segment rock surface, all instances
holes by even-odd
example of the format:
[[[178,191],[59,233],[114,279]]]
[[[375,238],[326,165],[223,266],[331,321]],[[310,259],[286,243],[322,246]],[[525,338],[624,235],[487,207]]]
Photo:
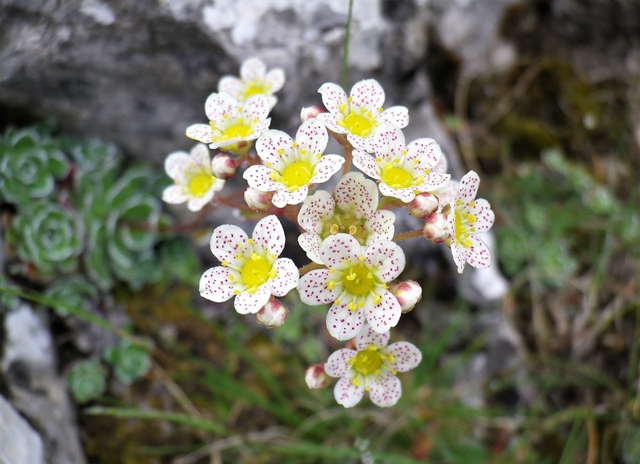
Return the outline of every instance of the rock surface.
[[[0,395],[0,464],[44,464],[43,444],[40,437],[29,424],[14,408],[4,397]]]

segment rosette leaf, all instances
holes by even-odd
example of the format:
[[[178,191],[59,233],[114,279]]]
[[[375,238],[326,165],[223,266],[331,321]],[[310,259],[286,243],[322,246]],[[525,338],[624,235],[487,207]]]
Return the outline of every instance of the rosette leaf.
[[[96,304],[99,298],[98,289],[85,277],[81,275],[73,275],[64,277],[57,279],[48,286],[45,292],[45,296],[61,304],[53,306],[57,314],[63,317],[70,313],[64,306],[90,311],[92,306]]]

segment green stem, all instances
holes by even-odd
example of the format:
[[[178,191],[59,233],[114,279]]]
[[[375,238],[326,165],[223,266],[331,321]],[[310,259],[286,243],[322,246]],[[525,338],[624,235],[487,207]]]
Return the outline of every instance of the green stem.
[[[350,33],[352,20],[353,0],[349,0],[348,15],[347,17],[346,32],[343,55],[342,77],[342,81],[341,79],[343,89],[346,88],[348,79],[348,57],[350,38]]]

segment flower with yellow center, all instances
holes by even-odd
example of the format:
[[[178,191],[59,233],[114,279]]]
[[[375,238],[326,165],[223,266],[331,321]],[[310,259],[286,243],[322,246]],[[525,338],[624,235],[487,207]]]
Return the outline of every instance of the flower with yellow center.
[[[187,127],[186,136],[207,144],[213,149],[219,149],[234,154],[241,154],[247,152],[251,145],[251,141],[255,140],[268,129],[270,122],[268,116],[270,109],[268,96],[262,95],[254,95],[241,102],[232,95],[224,92],[210,94],[205,103],[205,111],[211,123],[207,124],[197,124]]]
[[[494,214],[488,202],[483,199],[476,199],[477,192],[480,180],[478,176],[474,171],[470,171],[460,180],[458,194],[455,200],[450,205],[448,220],[450,248],[459,273],[463,272],[464,267],[467,262],[475,268],[485,268],[491,265],[491,254],[486,244],[475,235],[488,231],[494,223]]]
[[[289,204],[297,204],[303,201],[308,195],[309,185],[326,182],[330,177],[338,171],[344,162],[344,158],[338,155],[323,155],[328,142],[328,134],[323,124],[316,119],[309,119],[300,126],[297,132],[295,141],[288,135],[282,131],[270,130],[261,136],[256,145],[257,154],[262,159],[262,165],[250,166],[243,175],[250,187],[263,192],[275,192],[271,202],[277,207],[281,208]]]
[[[298,216],[298,223],[306,232],[300,235],[298,239],[300,245],[310,259],[318,264],[322,264],[320,257],[320,248],[322,241],[331,235],[339,233],[348,233],[353,236],[364,246],[380,240],[392,240],[394,233],[394,224],[395,216],[393,212],[388,210],[377,210],[379,201],[378,188],[374,182],[365,178],[360,172],[349,172],[341,178],[332,194],[320,189],[305,199]]]
[[[334,394],[337,402],[347,408],[355,406],[362,398],[365,391],[369,392],[370,400],[376,405],[382,407],[394,406],[401,396],[402,390],[400,380],[395,376],[399,372],[406,372],[416,367],[421,362],[422,356],[420,350],[410,343],[406,342],[397,342],[387,346],[390,336],[389,332],[379,333],[375,331],[368,325],[364,325],[362,329],[355,338],[355,350],[346,348],[337,351],[332,354],[324,365],[325,373],[331,377],[340,378],[334,389]]]
[[[399,128],[405,128],[408,123],[408,111],[406,107],[395,106],[386,110],[382,109],[385,99],[384,91],[378,82],[372,79],[368,79],[357,83],[352,87],[349,98],[341,87],[332,83],[326,83],[320,87],[319,92],[322,96],[323,102],[328,111],[317,116],[326,126],[330,130],[335,133],[345,134],[350,143],[356,148],[362,150],[369,150],[371,141],[377,129],[382,125],[389,124]]]
[[[219,92],[227,92],[242,102],[254,95],[264,95],[269,98],[270,110],[274,107],[277,102],[277,98],[273,95],[283,87],[285,80],[285,75],[283,70],[279,68],[275,68],[267,71],[265,64],[258,58],[253,57],[244,61],[240,69],[240,78],[233,76],[223,76],[220,80],[218,86]]]
[[[405,146],[405,137],[401,130],[395,127],[388,125],[379,130],[373,138],[372,146],[375,156],[370,155],[362,151],[354,150],[353,155],[353,164],[370,177],[380,180],[379,186],[380,192],[384,195],[397,198],[406,203],[412,202],[417,193],[432,192],[445,186],[449,181],[451,175],[441,172],[436,172],[432,169],[439,164],[442,154],[439,146],[433,139],[427,138],[417,139]]]
[[[298,284],[299,272],[293,261],[287,258],[278,258],[284,248],[285,240],[284,229],[275,215],[264,217],[257,224],[250,239],[240,227],[227,224],[216,228],[211,239],[211,250],[215,257],[220,260],[221,266],[211,268],[204,273],[200,281],[200,293],[203,297],[215,302],[223,302],[235,297],[234,306],[237,312],[242,314],[256,313],[267,304],[272,295],[279,297],[284,296]]]
[[[210,164],[211,162],[208,148],[202,144],[197,144],[189,154],[183,151],[171,153],[165,160],[165,170],[175,183],[164,190],[162,197],[165,202],[172,204],[186,203],[190,211],[198,211],[214,197],[215,193],[223,188],[225,181],[212,175]]]
[[[302,277],[298,286],[298,291],[303,302],[310,305],[319,305],[333,302],[328,314],[326,323],[330,334],[340,340],[347,340],[354,337],[362,327],[366,318],[373,331],[383,333],[396,325],[401,315],[401,308],[398,301],[388,289],[387,284],[398,276],[405,267],[405,257],[403,251],[395,242],[386,240],[377,241],[368,246],[361,246],[356,238],[349,234],[339,233],[325,239],[320,248],[320,259],[327,268],[309,272]]]

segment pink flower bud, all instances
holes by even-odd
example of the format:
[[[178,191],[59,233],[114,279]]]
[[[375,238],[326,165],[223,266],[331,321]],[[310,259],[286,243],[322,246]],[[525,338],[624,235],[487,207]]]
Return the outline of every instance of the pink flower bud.
[[[304,122],[309,119],[318,117],[317,116],[317,115],[324,112],[323,108],[319,106],[310,106],[312,107],[308,107],[302,108],[300,116],[301,117],[301,121]]]
[[[288,315],[288,311],[281,302],[275,299],[271,299],[264,307],[260,309],[256,315],[257,322],[265,326],[270,329],[280,326],[284,324]]]
[[[425,219],[437,210],[440,202],[436,196],[426,192],[416,195],[415,199],[407,204],[408,211],[413,216],[420,219]]]
[[[396,297],[401,307],[403,313],[410,312],[420,300],[422,295],[422,290],[420,285],[416,282],[412,280],[406,280],[390,288],[391,293]]]
[[[327,387],[331,383],[331,379],[325,372],[323,363],[315,364],[308,367],[305,372],[305,380],[307,384],[310,389],[323,389]]]
[[[273,192],[265,192],[249,187],[248,187],[244,194],[244,198],[247,205],[251,208],[257,211],[262,210],[268,209],[271,205],[271,200],[273,196]]]
[[[450,236],[449,232],[447,216],[445,213],[434,213],[427,217],[423,231],[423,234],[426,239],[431,241],[436,244],[441,244]]]
[[[234,176],[236,171],[236,164],[234,160],[229,156],[222,153],[218,153],[212,160],[211,163],[211,167],[212,173],[216,178],[224,180],[228,180]]]

